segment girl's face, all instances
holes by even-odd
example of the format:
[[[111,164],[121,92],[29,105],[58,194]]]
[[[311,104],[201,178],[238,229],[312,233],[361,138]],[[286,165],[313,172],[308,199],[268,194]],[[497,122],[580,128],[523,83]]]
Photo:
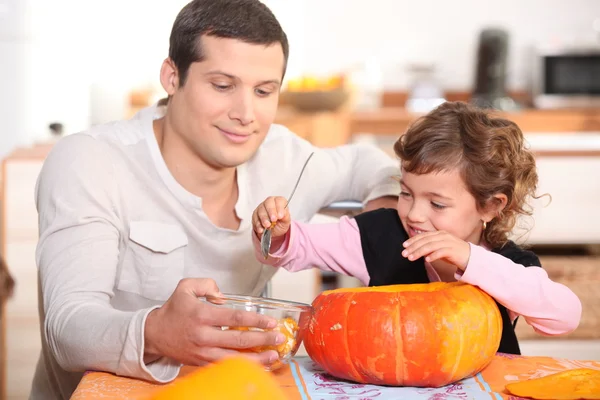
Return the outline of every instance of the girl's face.
[[[401,188],[397,209],[399,216],[404,227],[410,237],[425,232],[443,230],[461,239],[474,244],[479,244],[483,228],[483,221],[488,222],[491,218],[486,214],[478,211],[475,199],[467,189],[458,169],[419,175],[407,172],[402,168],[402,176],[400,180]]]

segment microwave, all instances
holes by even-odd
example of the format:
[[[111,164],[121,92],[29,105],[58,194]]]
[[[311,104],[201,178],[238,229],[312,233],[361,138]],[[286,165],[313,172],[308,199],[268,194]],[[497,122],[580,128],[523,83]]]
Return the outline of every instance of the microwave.
[[[532,96],[534,107],[545,109],[564,108],[577,108],[600,107],[600,45],[585,47],[571,47],[547,50],[538,50],[535,54],[535,59],[533,63],[532,86],[533,91]]]

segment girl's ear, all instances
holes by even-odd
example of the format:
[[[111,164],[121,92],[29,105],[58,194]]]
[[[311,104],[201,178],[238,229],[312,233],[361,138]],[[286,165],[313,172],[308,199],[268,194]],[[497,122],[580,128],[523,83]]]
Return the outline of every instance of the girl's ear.
[[[482,220],[485,222],[489,222],[499,215],[506,206],[508,202],[508,199],[506,195],[502,193],[497,193],[488,201],[485,212],[482,215]]]

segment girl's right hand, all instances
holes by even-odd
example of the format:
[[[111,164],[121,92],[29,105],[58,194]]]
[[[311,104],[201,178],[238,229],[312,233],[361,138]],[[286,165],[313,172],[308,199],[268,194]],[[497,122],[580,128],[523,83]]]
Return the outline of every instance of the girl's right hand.
[[[291,218],[288,207],[286,209],[287,201],[284,197],[269,197],[256,208],[253,214],[252,220],[254,231],[259,238],[266,228],[272,227],[272,238],[283,236],[288,232],[291,222]]]

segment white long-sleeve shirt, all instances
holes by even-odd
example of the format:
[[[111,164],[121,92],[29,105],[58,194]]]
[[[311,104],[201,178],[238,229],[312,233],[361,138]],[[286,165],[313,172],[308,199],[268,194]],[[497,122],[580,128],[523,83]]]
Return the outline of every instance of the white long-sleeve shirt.
[[[180,279],[187,277],[214,278],[222,292],[259,295],[276,270],[255,260],[251,238],[251,215],[256,206],[267,197],[274,195],[289,196],[303,163],[311,152],[315,150],[289,207],[296,220],[307,221],[322,208],[336,201],[347,200],[367,201],[381,196],[399,194],[398,184],[390,177],[400,174],[397,163],[377,148],[363,145],[348,145],[330,149],[317,149],[282,126],[273,125],[255,156],[236,170],[239,195],[235,210],[242,223],[237,231],[216,227],[202,211],[202,199],[186,191],[170,173],[163,159],[153,132],[152,120],[163,115],[164,110],[154,106],[143,110],[130,120],[116,122],[95,127],[86,132],[65,137],[55,145],[45,162],[37,182],[36,193],[40,235],[36,255],[40,284],[40,316],[42,323],[42,352],[32,387],[31,399],[66,399],[71,395],[85,370],[101,370],[127,376],[163,382],[173,379],[179,372],[180,364],[165,357],[146,366],[143,362],[143,333],[146,315],[170,296]]]

